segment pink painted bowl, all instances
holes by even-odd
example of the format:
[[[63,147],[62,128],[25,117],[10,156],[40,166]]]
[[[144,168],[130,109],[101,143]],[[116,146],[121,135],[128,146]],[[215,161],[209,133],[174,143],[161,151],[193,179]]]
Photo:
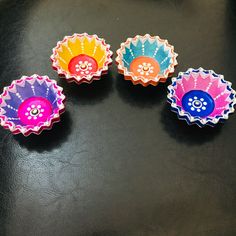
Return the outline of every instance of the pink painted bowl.
[[[76,82],[77,84],[86,83],[90,83],[94,80],[99,80],[102,74],[106,74],[108,71],[108,67],[112,62],[112,57],[113,53],[110,49],[110,45],[106,43],[104,39],[100,38],[96,35],[89,35],[86,33],[81,34],[74,34],[71,36],[65,36],[63,40],[58,42],[56,47],[53,49],[53,53],[50,58],[51,58],[52,64],[53,69],[56,70],[59,75],[63,77],[69,82]]]
[[[178,115],[179,119],[185,120],[189,124],[195,124],[201,127],[208,125],[213,127],[219,122],[223,122],[228,119],[230,113],[234,113],[234,107],[236,103],[236,93],[231,86],[232,84],[224,79],[223,75],[217,74],[211,70],[206,70],[202,68],[196,69],[189,68],[185,73],[180,72],[177,78],[172,78],[172,84],[168,86],[168,101],[171,105],[171,109]]]
[[[64,112],[65,108],[64,101],[65,101],[65,97],[62,92],[64,90],[59,86],[58,86],[56,81],[50,79],[46,76],[33,75],[31,76],[25,76],[21,77],[21,79],[13,81],[10,86],[4,88],[3,92],[0,96],[0,122],[3,127],[10,130],[14,134],[22,133],[25,137],[32,133],[36,134],[40,134],[44,129],[51,129],[53,124],[54,123],[60,121],[60,114]]]

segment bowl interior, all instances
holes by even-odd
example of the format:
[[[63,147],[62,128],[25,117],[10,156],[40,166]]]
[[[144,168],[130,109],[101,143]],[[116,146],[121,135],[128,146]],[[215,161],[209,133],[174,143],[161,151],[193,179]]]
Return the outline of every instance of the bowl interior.
[[[171,48],[165,45],[157,40],[148,40],[142,41],[142,39],[137,39],[137,41],[133,41],[125,45],[125,47],[122,53],[122,59],[123,65],[128,71],[133,72],[135,76],[154,77],[158,75],[158,74],[163,75],[170,65],[172,56]]]
[[[27,126],[36,126],[42,122],[48,121],[53,114],[58,110],[57,99],[56,91],[53,85],[48,86],[47,82],[39,83],[37,80],[32,84],[26,81],[23,87],[17,84],[16,83],[14,91],[8,91],[9,97],[8,99],[5,99],[1,106],[5,113],[4,115],[6,116],[8,120],[12,122],[16,125]]]
[[[57,54],[54,56],[57,60],[60,67],[66,72],[72,75],[86,76],[95,72],[103,67],[106,61],[106,54],[107,56],[106,47],[95,37],[86,37],[88,36],[79,37],[77,36],[67,37],[67,40],[63,41],[60,45],[56,50]]]
[[[176,100],[177,105],[190,114],[191,116],[204,118],[205,117],[216,117],[221,116],[228,110],[229,106],[232,101],[232,97],[231,90],[228,86],[218,75],[209,73],[205,74],[199,73],[193,73],[189,75],[185,75],[178,77],[175,86],[175,92],[174,97]]]

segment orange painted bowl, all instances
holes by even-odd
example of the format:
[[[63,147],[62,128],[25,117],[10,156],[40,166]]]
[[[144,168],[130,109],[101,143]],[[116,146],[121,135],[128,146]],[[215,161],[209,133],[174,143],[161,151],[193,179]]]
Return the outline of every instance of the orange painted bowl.
[[[128,38],[123,44],[122,42],[120,47],[117,51],[116,64],[117,62],[119,73],[123,74],[125,79],[132,81],[134,85],[139,84],[146,86],[151,85],[156,86],[160,82],[166,82],[167,78],[173,74],[175,67],[178,64],[176,59],[178,54],[174,52],[174,47],[167,42],[169,41],[161,39],[159,36],[151,36],[147,34],[143,36],[138,35],[133,38]]]
[[[50,58],[52,62],[52,67],[56,70],[59,75],[64,77],[68,82],[76,82],[77,84],[86,83],[90,83],[94,80],[99,80],[102,74],[106,74],[108,71],[108,67],[112,62],[112,52],[110,49],[110,45],[105,43],[104,39],[100,38],[96,35],[89,35],[86,33],[81,34],[74,34],[71,36],[65,36],[63,40],[58,42],[56,47],[53,49],[53,53]]]

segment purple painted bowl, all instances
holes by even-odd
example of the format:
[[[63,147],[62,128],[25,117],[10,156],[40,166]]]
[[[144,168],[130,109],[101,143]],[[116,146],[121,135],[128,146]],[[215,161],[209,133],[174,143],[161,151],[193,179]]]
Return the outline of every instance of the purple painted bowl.
[[[190,68],[184,73],[180,72],[177,78],[172,78],[172,84],[168,86],[168,101],[171,105],[172,111],[176,112],[179,118],[180,119],[185,120],[189,124],[196,124],[200,127],[207,125],[214,127],[218,122],[222,122],[228,119],[230,113],[234,113],[234,106],[236,102],[236,93],[231,87],[232,84],[224,79],[223,75],[217,74],[211,70],[204,70],[203,68],[195,69]]]
[[[59,86],[58,86],[56,81],[50,79],[46,76],[33,75],[31,76],[23,76],[21,79],[13,81],[10,86],[4,88],[3,92],[0,96],[0,122],[3,127],[10,130],[14,134],[22,133],[25,137],[32,133],[39,134],[45,129],[51,129],[53,124],[54,123],[60,121],[60,115],[65,109],[64,103],[65,97],[62,92],[63,89]]]

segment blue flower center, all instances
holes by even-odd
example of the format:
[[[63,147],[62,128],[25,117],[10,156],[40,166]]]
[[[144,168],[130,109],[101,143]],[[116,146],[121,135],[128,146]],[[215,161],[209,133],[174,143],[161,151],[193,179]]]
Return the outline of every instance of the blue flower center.
[[[199,90],[191,90],[183,96],[182,100],[182,104],[183,108],[186,112],[189,112],[191,116],[205,117],[209,115],[213,112],[215,106],[213,98],[206,92]]]

